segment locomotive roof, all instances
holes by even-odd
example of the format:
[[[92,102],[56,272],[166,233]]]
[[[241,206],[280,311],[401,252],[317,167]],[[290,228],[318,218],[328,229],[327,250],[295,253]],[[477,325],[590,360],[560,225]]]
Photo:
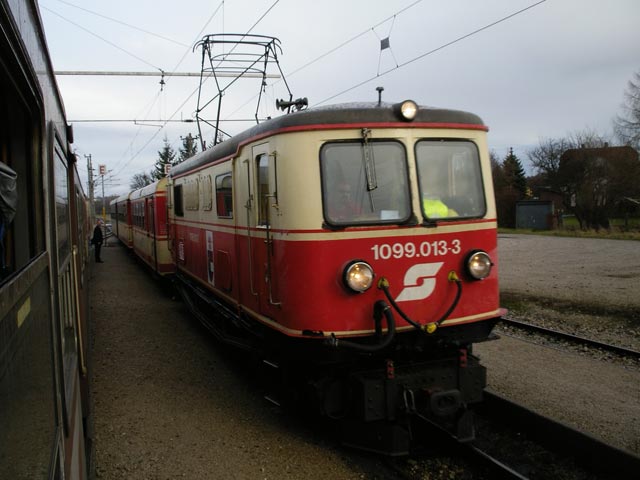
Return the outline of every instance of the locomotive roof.
[[[170,177],[178,176],[206,164],[235,154],[242,144],[253,138],[263,137],[274,131],[314,125],[334,125],[347,126],[351,124],[359,126],[374,126],[378,124],[387,126],[391,124],[408,127],[429,124],[448,124],[452,125],[484,127],[483,122],[479,116],[468,112],[423,106],[419,106],[418,111],[413,121],[409,122],[400,119],[393,109],[397,104],[371,102],[367,103],[345,103],[313,108],[295,112],[270,119],[252,127],[198,154],[186,161],[172,168]]]

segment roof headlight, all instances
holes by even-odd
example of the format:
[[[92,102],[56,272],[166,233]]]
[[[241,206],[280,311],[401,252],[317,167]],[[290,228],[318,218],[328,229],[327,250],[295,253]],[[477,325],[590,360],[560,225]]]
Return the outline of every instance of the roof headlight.
[[[474,279],[481,280],[489,276],[492,268],[493,264],[489,256],[486,252],[478,250],[479,251],[474,251],[469,254],[466,261],[466,269],[469,275]]]
[[[410,121],[414,119],[417,114],[418,110],[418,106],[414,101],[410,100],[406,100],[396,106],[399,114],[403,120]]]
[[[372,267],[367,263],[363,261],[353,261],[346,266],[343,273],[343,280],[347,288],[352,291],[358,293],[362,293],[368,290],[373,285],[374,273]]]

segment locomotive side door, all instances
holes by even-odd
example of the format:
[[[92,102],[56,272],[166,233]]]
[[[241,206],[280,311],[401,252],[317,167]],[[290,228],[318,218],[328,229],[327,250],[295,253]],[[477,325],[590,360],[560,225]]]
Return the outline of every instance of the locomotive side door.
[[[252,229],[253,236],[251,244],[252,283],[259,300],[259,312],[265,316],[274,317],[275,309],[279,304],[276,297],[276,269],[273,261],[274,253],[273,231],[277,221],[277,217],[274,213],[274,207],[277,203],[275,156],[269,153],[269,144],[265,143],[252,148],[253,177],[254,181],[252,185],[253,207],[253,217],[255,221],[255,229]]]

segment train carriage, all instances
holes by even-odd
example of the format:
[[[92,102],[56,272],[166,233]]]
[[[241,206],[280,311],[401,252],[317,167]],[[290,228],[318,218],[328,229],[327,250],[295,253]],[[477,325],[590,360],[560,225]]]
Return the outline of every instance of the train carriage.
[[[69,145],[73,142],[72,130],[67,122],[48,53],[36,1],[0,1],[0,115],[3,127],[0,131],[0,170],[10,178],[2,180],[0,207],[0,430],[0,478],[57,478],[88,479],[91,471],[91,421],[89,391],[88,282],[88,241],[89,219],[86,200],[76,169],[76,158]]]
[[[126,246],[129,248],[133,248],[133,240],[132,221],[130,203],[130,196],[131,192],[128,192],[120,196],[110,202],[110,215],[113,229],[117,238]]]
[[[130,227],[133,250],[151,269],[162,275],[174,273],[174,265],[168,247],[166,192],[167,178],[163,179],[130,193]]]
[[[200,317],[223,337],[230,337],[228,323],[247,332],[249,343],[258,344],[271,364],[289,363],[299,376],[308,375],[322,414],[357,418],[365,424],[349,442],[375,450],[406,451],[411,429],[390,420],[414,412],[446,428],[462,440],[474,437],[466,406],[480,400],[485,381],[484,369],[471,354],[471,343],[488,339],[492,328],[502,313],[498,302],[496,214],[484,123],[476,116],[465,112],[419,107],[410,101],[399,104],[347,104],[301,111],[269,120],[204,152],[173,169],[169,188],[170,244],[181,283],[215,306],[214,313]],[[394,437],[393,445],[365,445],[374,437]],[[323,380],[320,365],[333,365],[333,371]],[[334,375],[345,365],[359,365],[351,372]]]

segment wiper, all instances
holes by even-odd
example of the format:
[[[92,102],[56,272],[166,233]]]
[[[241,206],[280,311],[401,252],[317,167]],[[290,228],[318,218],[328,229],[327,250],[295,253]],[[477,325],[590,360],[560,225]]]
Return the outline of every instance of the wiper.
[[[370,204],[372,211],[376,211],[373,196],[371,192],[378,188],[377,181],[377,177],[375,167],[375,161],[373,147],[369,140],[371,136],[371,130],[367,128],[363,128],[362,131],[363,142],[362,153],[364,167],[367,185],[367,191],[369,195]]]

